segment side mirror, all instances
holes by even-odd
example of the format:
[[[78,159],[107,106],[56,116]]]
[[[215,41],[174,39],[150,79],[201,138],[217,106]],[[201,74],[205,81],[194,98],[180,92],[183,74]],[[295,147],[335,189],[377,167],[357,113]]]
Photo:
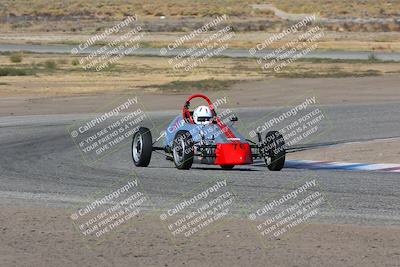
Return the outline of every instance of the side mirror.
[[[230,118],[231,123],[232,122],[234,122],[238,121],[238,117],[234,116]]]

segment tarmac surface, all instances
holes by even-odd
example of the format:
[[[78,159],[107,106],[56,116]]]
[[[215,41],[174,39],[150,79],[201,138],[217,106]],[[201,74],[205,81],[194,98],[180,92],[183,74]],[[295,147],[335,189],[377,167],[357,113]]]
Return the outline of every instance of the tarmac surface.
[[[245,217],[252,211],[252,207],[262,206],[266,197],[294,189],[293,183],[306,179],[316,179],[321,189],[329,200],[329,205],[322,207],[320,215],[314,219],[319,222],[391,225],[398,225],[400,221],[400,190],[399,175],[395,173],[363,172],[328,170],[284,169],[280,172],[271,172],[264,166],[238,166],[230,171],[223,170],[218,166],[193,165],[192,169],[187,171],[176,170],[172,162],[165,160],[165,156],[154,153],[149,168],[137,168],[133,165],[130,153],[130,142],[126,143],[121,149],[88,166],[82,159],[79,150],[74,144],[67,131],[67,127],[83,118],[93,117],[93,114],[66,114],[64,115],[37,115],[0,118],[0,197],[4,203],[36,203],[40,205],[59,207],[69,207],[74,204],[88,202],[90,196],[106,188],[112,189],[115,182],[130,173],[135,173],[143,189],[149,197],[152,204],[146,205],[145,209],[162,211],[177,202],[182,195],[198,187],[208,179],[226,180],[242,204],[247,205],[245,210],[235,207],[234,214]],[[397,137],[400,133],[400,103],[389,104],[369,104],[331,105],[319,106],[330,119],[322,122],[320,128],[324,131],[313,143],[323,144],[380,138]],[[265,109],[246,108],[237,110],[240,122],[264,116],[272,110]],[[148,113],[156,125],[164,124],[173,118],[178,111],[159,112],[153,111]]]

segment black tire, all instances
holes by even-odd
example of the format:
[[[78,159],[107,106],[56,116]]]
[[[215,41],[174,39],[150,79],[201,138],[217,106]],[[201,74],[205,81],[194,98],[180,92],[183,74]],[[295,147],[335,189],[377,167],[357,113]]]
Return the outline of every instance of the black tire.
[[[265,158],[265,162],[269,170],[274,171],[280,171],[284,167],[286,150],[285,142],[283,136],[277,131],[271,131],[266,134],[265,141],[265,154],[266,152]]]
[[[174,163],[177,169],[183,170],[187,170],[190,169],[193,163],[194,153],[194,145],[192,137],[189,131],[183,130],[179,130],[175,136],[173,145],[172,150],[172,154]]]
[[[235,165],[220,165],[222,169],[227,170],[232,170],[233,169]]]
[[[149,165],[151,158],[153,148],[152,143],[152,137],[151,133],[149,129],[144,127],[140,127],[138,131],[133,135],[131,149],[131,155],[135,166],[140,167],[146,167]]]

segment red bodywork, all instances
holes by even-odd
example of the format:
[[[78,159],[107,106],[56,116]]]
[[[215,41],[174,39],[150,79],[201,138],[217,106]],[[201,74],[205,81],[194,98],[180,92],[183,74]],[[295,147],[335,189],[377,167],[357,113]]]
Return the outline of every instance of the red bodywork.
[[[183,117],[188,123],[194,123],[193,119],[189,110],[190,101],[195,98],[202,98],[207,102],[212,113],[215,117],[218,126],[228,139],[233,139],[232,143],[217,144],[215,152],[216,156],[214,164],[219,165],[240,165],[251,164],[253,163],[252,152],[249,143],[240,143],[240,141],[236,140],[236,136],[234,134],[229,128],[228,126],[224,124],[216,114],[213,104],[207,96],[200,94],[196,94],[189,97],[186,101],[182,111]]]
[[[216,158],[214,163],[217,165],[237,165],[252,164],[253,162],[251,149],[249,143],[227,143],[225,144],[217,144],[216,152]]]

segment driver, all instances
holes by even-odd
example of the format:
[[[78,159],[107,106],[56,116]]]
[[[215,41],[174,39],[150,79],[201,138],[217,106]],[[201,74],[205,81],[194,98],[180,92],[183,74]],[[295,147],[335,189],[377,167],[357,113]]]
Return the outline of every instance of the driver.
[[[199,124],[206,125],[212,122],[213,116],[211,111],[209,107],[205,106],[200,106],[196,108],[193,113],[193,119],[195,123],[195,124]]]

